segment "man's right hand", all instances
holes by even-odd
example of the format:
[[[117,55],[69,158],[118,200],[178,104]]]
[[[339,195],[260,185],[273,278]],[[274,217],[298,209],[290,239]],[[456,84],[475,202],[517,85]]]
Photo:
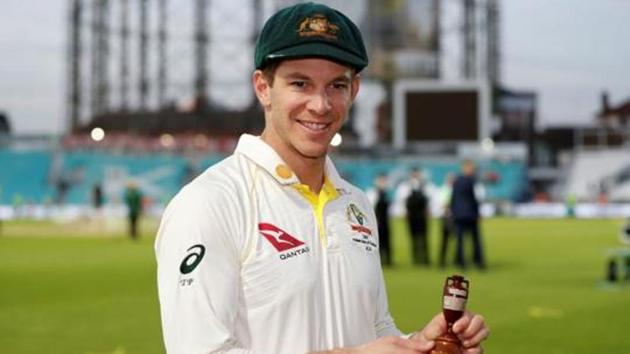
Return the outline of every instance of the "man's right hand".
[[[336,349],[331,351],[312,353],[313,354],[385,354],[417,354],[426,353],[434,347],[434,342],[430,341],[421,343],[417,341],[395,336],[388,336],[386,337],[382,337],[370,342],[357,347]]]

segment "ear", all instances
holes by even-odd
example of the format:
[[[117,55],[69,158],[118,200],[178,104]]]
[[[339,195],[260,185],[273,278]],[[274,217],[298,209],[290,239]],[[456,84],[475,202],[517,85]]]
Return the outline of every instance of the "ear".
[[[261,70],[256,70],[253,74],[252,78],[252,82],[255,93],[260,103],[264,108],[268,108],[271,104],[270,95],[270,89],[271,87],[263,74]]]
[[[354,101],[359,90],[361,78],[360,74],[355,74],[351,82],[351,102],[355,102]]]

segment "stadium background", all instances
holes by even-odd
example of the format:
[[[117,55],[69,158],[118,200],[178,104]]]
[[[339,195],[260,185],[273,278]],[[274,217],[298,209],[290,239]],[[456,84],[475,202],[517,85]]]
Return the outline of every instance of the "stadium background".
[[[229,154],[241,132],[259,133],[263,118],[249,87],[253,41],[262,22],[276,9],[293,1],[191,1],[182,6],[166,1],[140,1],[68,0],[66,130],[61,136],[12,134],[10,112],[0,115],[0,264],[0,345],[6,353],[162,353],[155,282],[155,264],[151,245],[163,207],[188,180]],[[630,211],[630,157],[628,153],[630,102],[613,106],[602,92],[600,109],[589,126],[537,130],[537,92],[501,84],[501,1],[403,1],[323,1],[344,10],[362,26],[372,58],[357,103],[332,155],[344,177],[367,191],[377,174],[388,175],[393,196],[412,168],[422,169],[430,193],[442,185],[445,175],[455,172],[464,158],[475,159],[485,191],[483,232],[489,260],[488,272],[469,272],[473,285],[471,308],[485,314],[493,332],[486,349],[491,353],[621,353],[630,348],[626,333],[630,320],[623,310],[629,308],[630,251],[618,241]],[[385,270],[392,311],[402,329],[409,331],[439,309],[437,298],[444,276],[457,270],[419,269],[410,265],[407,233],[399,204],[393,207],[396,266]],[[123,195],[127,184],[136,183],[143,192],[146,209],[140,242],[127,241]],[[94,184],[102,185],[106,202],[102,214],[96,215],[90,203]],[[616,261],[620,279],[608,282],[610,260]],[[436,256],[438,221],[431,228],[432,258]],[[440,216],[437,193],[432,193],[434,217]]]

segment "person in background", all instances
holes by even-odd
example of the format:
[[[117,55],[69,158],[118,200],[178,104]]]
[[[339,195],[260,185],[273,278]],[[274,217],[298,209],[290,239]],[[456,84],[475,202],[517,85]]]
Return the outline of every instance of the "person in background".
[[[137,239],[139,234],[138,229],[138,224],[142,211],[142,194],[139,188],[135,182],[129,182],[125,191],[124,199],[127,209],[127,215],[129,230],[129,235],[133,240]]]
[[[95,227],[100,231],[104,225],[102,225],[103,217],[102,209],[104,202],[104,197],[101,185],[99,182],[93,184],[90,197],[92,206],[92,221]]]
[[[475,171],[476,169],[473,160],[464,160],[461,165],[461,174],[454,180],[450,208],[453,218],[457,240],[455,264],[464,269],[467,267],[464,251],[465,247],[464,242],[464,234],[470,234],[473,245],[473,261],[476,266],[481,269],[485,269],[485,263],[479,226],[480,213],[479,212],[479,202],[475,192],[476,182]]]
[[[577,201],[575,194],[571,193],[569,193],[566,197],[565,204],[566,212],[566,216],[569,218],[574,218],[575,216],[575,208]]]
[[[374,189],[368,192],[368,197],[372,202],[374,206],[377,223],[377,227],[379,236],[379,244],[381,263],[386,266],[391,266],[393,263],[392,254],[390,244],[390,222],[389,217],[390,199],[388,195],[388,182],[386,174],[379,174],[376,179]]]
[[[441,210],[441,241],[439,259],[439,266],[443,269],[446,265],[446,257],[448,250],[448,245],[451,237],[454,233],[454,225],[452,213],[450,209],[450,206],[452,194],[452,188],[455,177],[454,173],[449,173],[445,178],[443,186],[441,186],[438,196]]]
[[[412,243],[412,257],[414,264],[427,266],[430,265],[428,238],[428,229],[429,201],[424,190],[424,182],[420,171],[414,168],[411,172],[409,181],[410,191],[405,201],[409,231]]]

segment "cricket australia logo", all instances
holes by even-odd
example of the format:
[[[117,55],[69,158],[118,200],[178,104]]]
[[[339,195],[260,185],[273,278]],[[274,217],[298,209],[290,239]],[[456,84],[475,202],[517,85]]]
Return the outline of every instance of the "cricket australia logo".
[[[309,247],[305,246],[304,242],[300,241],[290,234],[274,225],[267,223],[259,223],[259,231],[264,238],[280,253],[279,258],[283,260],[306,253],[310,251]]]
[[[365,215],[354,203],[350,203],[347,208],[346,215],[352,231],[353,231],[352,240],[355,244],[369,252],[377,249],[377,245],[373,239],[371,229],[365,226],[367,220]]]
[[[354,203],[350,203],[347,208],[346,213],[347,218],[350,223],[357,223],[360,225],[364,225],[365,221],[366,218],[364,214]]]

